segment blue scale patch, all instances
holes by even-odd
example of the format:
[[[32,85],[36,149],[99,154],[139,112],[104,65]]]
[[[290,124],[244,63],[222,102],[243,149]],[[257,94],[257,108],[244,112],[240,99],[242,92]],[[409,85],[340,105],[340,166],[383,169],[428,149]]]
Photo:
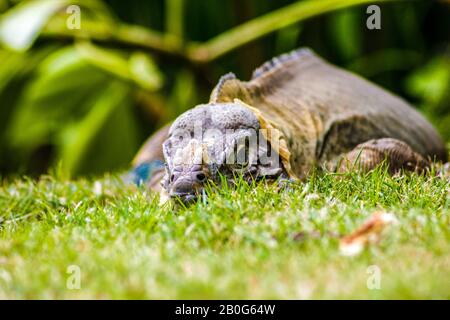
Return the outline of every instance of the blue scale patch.
[[[138,185],[140,185],[150,180],[152,176],[155,171],[158,171],[164,168],[164,164],[165,163],[160,160],[154,160],[152,161],[143,163],[134,168],[130,173],[128,178],[134,183]]]

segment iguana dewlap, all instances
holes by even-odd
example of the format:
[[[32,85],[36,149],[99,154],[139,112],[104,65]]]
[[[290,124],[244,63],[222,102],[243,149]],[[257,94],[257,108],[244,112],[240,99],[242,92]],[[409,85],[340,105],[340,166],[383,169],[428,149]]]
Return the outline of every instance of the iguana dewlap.
[[[391,170],[407,169],[414,170],[426,167],[430,160],[446,161],[447,154],[443,142],[431,124],[405,101],[380,87],[356,75],[328,63],[308,49],[300,49],[291,53],[275,58],[256,69],[251,80],[247,82],[240,81],[231,73],[222,77],[212,93],[208,104],[197,106],[178,117],[173,124],[162,129],[148,140],[136,157],[134,165],[139,168],[155,160],[163,160],[165,164],[163,186],[170,196],[189,201],[201,193],[203,184],[209,180],[217,181],[221,175],[232,181],[238,172],[249,179],[268,178],[273,179],[283,175],[303,179],[317,166],[333,170],[347,170],[357,163],[359,167],[368,170],[386,160]],[[243,155],[244,161],[238,164],[228,161],[233,152],[237,159],[240,151]],[[255,152],[250,153],[249,139],[256,136],[257,143]],[[265,153],[270,153],[272,158],[263,162],[259,158]],[[154,178],[151,183],[156,187],[159,178]]]

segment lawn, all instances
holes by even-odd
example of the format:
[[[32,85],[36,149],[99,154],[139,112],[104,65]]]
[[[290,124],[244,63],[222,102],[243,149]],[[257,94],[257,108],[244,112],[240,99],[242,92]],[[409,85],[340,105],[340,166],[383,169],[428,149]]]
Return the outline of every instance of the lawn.
[[[97,179],[70,181],[56,175],[43,177],[37,181],[25,178],[3,180],[0,186],[0,299],[23,298],[148,298],[152,299],[181,298],[219,299],[244,298],[261,299],[358,298],[450,298],[450,204],[449,181],[437,177],[410,175],[392,177],[380,169],[368,174],[350,174],[341,176],[324,173],[314,174],[307,182],[294,185],[288,190],[277,192],[273,186],[248,186],[242,183],[235,189],[222,189],[210,194],[208,203],[199,203],[188,208],[175,209],[168,205],[160,207],[157,197],[144,189],[126,185],[116,176],[105,176]],[[380,241],[369,246],[358,255],[346,256],[339,251],[339,237],[355,231],[374,211],[384,211],[394,215],[398,222],[383,231]],[[371,286],[375,269],[379,286]]]

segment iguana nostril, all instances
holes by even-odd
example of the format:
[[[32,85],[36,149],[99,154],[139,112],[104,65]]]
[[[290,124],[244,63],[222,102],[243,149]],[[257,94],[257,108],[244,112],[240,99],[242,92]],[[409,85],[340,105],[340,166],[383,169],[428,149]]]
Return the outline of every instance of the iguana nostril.
[[[203,173],[198,173],[196,176],[197,181],[202,182],[206,179],[206,175]]]
[[[193,188],[192,181],[184,179],[182,180],[178,179],[174,184],[172,189],[172,193],[176,196],[182,195],[189,194],[193,193]]]

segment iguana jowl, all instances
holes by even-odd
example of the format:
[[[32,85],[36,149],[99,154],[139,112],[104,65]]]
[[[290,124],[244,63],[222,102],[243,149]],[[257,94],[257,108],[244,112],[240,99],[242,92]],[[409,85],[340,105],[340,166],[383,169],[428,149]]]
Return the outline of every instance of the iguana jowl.
[[[443,142],[431,124],[405,101],[374,84],[354,74],[327,63],[308,49],[300,49],[273,59],[254,71],[252,79],[248,82],[240,81],[231,73],[222,77],[212,93],[209,103],[197,106],[178,117],[173,124],[162,129],[148,140],[136,157],[135,164],[138,169],[146,168],[155,161],[165,162],[165,169],[155,173],[150,181],[151,187],[157,189],[161,179],[163,188],[171,197],[177,197],[186,202],[193,200],[201,193],[204,183],[208,180],[217,180],[220,173],[232,181],[236,171],[250,178],[276,178],[284,175],[301,179],[307,176],[315,166],[324,167],[330,170],[352,170],[357,162],[359,168],[369,170],[386,160],[392,173],[401,169],[418,170],[426,168],[432,160],[447,161],[447,153]],[[248,153],[249,144],[239,144],[241,140],[262,129],[279,130],[279,135],[259,137],[257,154],[269,151],[279,157],[279,165],[270,162],[262,163],[258,160],[238,166],[227,163],[225,159],[231,151],[237,152],[242,148]],[[207,142],[196,139],[194,130],[200,125],[202,133],[211,129],[217,134],[207,137]],[[211,146],[223,145],[219,154],[215,153],[215,161],[204,161],[209,154]],[[273,143],[275,138],[280,141],[275,148]],[[222,137],[230,131],[227,138]]]

